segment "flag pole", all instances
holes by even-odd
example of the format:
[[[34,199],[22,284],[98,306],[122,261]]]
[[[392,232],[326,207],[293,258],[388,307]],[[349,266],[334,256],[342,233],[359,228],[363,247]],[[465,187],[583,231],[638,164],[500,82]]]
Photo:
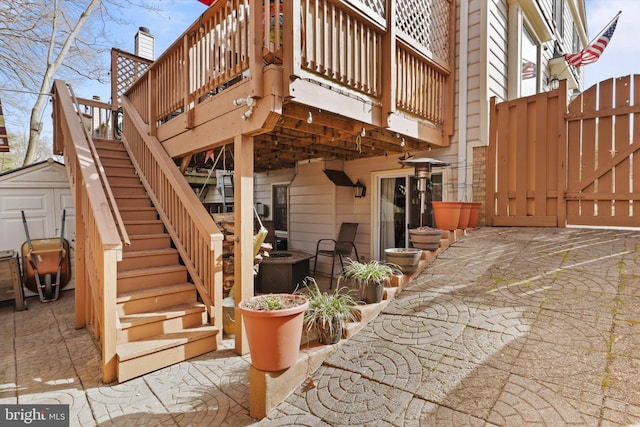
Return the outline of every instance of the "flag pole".
[[[621,15],[622,11],[621,9],[604,27],[585,47],[589,46],[603,34],[604,34],[615,20]],[[566,69],[568,69],[570,65],[568,64],[561,70],[561,72],[557,74],[561,75]],[[555,76],[558,77],[558,75]]]
[[[620,10],[605,26],[587,45],[588,46],[590,45],[602,35],[611,25],[621,14],[623,12]]]

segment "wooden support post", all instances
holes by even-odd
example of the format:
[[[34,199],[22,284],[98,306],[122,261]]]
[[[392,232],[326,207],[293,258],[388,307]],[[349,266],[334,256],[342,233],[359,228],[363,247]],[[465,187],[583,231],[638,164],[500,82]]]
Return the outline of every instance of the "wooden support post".
[[[116,307],[117,293],[117,264],[118,258],[117,249],[104,250],[103,263],[103,274],[101,278],[103,282],[103,293],[102,310],[103,314],[102,337],[103,383],[109,383],[113,381],[117,378],[117,357],[116,353],[117,341],[117,332],[115,327],[117,319]]]
[[[240,135],[235,137],[234,142],[234,200],[235,244],[234,257],[235,261],[234,288],[235,302],[237,303],[254,295],[254,286],[253,263],[255,256],[253,250],[253,204],[254,140],[252,136]],[[249,350],[242,317],[237,313],[235,320],[235,353],[242,355],[247,354]]]
[[[251,96],[259,98],[263,96],[263,81],[264,79],[262,70],[263,66],[262,50],[263,38],[265,33],[263,20],[258,18],[263,14],[264,5],[255,1],[250,4],[250,16],[251,16],[249,28],[249,56]],[[266,38],[268,44],[269,35]]]
[[[282,84],[283,90],[283,97],[289,97],[290,83],[294,76],[300,76],[301,70],[302,44],[302,37],[305,37],[305,32],[302,31],[302,25],[301,20],[306,18],[301,16],[301,2],[293,1],[285,1],[283,11],[284,17],[283,58],[283,80]],[[288,38],[287,35],[293,35]]]
[[[396,1],[390,0],[387,3],[387,31],[383,37],[381,73],[382,86],[382,115],[381,119],[383,127],[389,127],[389,116],[396,111],[396,39]]]
[[[74,256],[75,258],[75,290],[74,294],[75,298],[75,327],[79,329],[86,326],[87,300],[87,292],[86,267],[85,263],[86,255],[86,230],[82,199],[84,183],[80,176],[76,176],[75,184],[76,188],[74,191],[74,206],[76,207],[75,246]],[[76,174],[80,175],[80,168],[75,159],[76,165]]]
[[[157,113],[157,91],[156,93],[157,85],[157,77],[156,79],[157,72],[154,68],[148,71],[148,95],[149,104],[147,109],[148,111],[149,117],[146,118],[149,129],[149,134],[154,137],[157,136],[157,125],[156,121]]]

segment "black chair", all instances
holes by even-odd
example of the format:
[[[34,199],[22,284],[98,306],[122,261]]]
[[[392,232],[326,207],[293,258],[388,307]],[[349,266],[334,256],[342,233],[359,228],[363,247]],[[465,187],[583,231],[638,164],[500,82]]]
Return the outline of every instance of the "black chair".
[[[334,271],[336,256],[339,260],[342,268],[344,271],[343,257],[347,257],[351,255],[352,251],[355,252],[356,260],[359,259],[355,243],[354,244],[358,226],[358,223],[342,223],[340,229],[337,240],[328,238],[321,239],[317,242],[313,272],[313,276],[316,276],[317,263],[319,256],[326,256],[332,258],[332,264],[330,280],[330,290],[332,287],[334,275]]]

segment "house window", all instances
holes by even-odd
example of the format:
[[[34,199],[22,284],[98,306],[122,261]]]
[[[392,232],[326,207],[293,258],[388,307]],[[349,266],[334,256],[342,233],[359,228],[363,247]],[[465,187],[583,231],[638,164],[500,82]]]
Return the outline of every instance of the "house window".
[[[564,39],[564,23],[563,18],[564,4],[564,0],[553,0],[553,7],[552,11],[553,15],[553,18],[557,32],[559,38]]]
[[[572,52],[579,52],[581,49],[581,45],[578,33],[575,24],[573,26],[572,46]]]
[[[276,185],[273,185],[272,189],[273,205],[273,213],[274,229],[277,231],[287,231],[288,215],[288,206],[287,202],[288,198],[288,185],[284,184],[280,184]]]
[[[538,92],[538,85],[539,55],[538,47],[531,34],[526,27],[522,26],[521,49],[520,96],[527,96],[535,94]]]

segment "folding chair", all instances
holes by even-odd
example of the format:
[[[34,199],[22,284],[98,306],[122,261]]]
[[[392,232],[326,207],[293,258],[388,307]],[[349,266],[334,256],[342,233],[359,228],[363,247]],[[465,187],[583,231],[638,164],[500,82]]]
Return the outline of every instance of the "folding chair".
[[[354,244],[358,226],[358,223],[342,223],[340,229],[337,240],[328,238],[321,239],[317,242],[314,265],[313,276],[316,277],[317,265],[319,256],[326,256],[332,258],[332,263],[330,281],[330,289],[332,289],[336,256],[339,260],[342,268],[344,271],[343,257],[348,257],[354,251],[357,259],[359,259],[355,243]]]

